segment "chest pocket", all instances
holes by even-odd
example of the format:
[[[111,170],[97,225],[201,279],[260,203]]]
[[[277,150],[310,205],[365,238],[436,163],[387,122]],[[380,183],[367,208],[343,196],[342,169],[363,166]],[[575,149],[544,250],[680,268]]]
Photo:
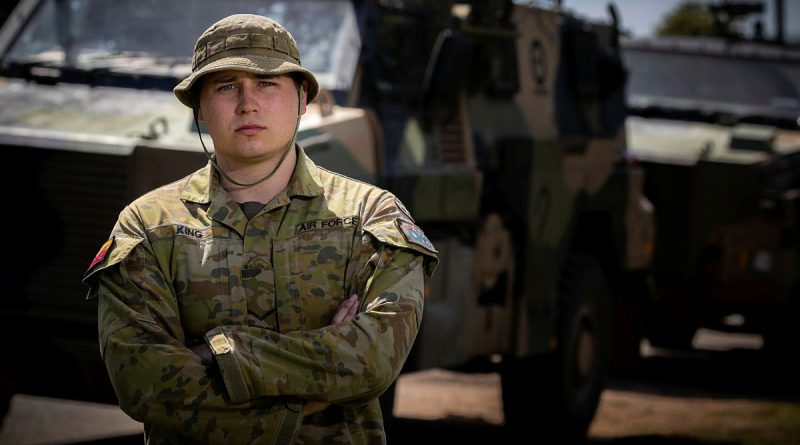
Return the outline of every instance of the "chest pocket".
[[[229,278],[230,274],[228,257],[230,252],[230,239],[209,237],[200,239],[189,237],[177,236],[174,243],[173,260],[176,267],[174,286],[176,291],[182,324],[187,338],[202,337],[208,330],[219,325],[232,323],[231,303]]]
[[[290,318],[300,316],[291,323],[289,329],[315,329],[327,326],[340,303],[346,298],[345,277],[349,260],[353,245],[354,229],[342,227],[328,230],[310,230],[287,240],[284,244],[289,261],[290,280],[287,284],[290,288],[292,307],[282,310],[281,315],[282,320],[288,313]]]

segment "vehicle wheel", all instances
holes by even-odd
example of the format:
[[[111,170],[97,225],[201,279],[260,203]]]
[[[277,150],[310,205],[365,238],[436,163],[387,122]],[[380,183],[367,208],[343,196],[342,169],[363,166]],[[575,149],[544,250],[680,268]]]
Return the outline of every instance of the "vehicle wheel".
[[[558,443],[577,442],[583,438],[594,416],[604,384],[610,349],[610,321],[609,292],[605,276],[600,266],[591,257],[580,255],[569,259],[562,273],[558,306],[558,336],[559,346],[554,354],[513,361],[504,368],[502,378],[503,401],[507,426],[512,429],[542,432],[545,438]]]

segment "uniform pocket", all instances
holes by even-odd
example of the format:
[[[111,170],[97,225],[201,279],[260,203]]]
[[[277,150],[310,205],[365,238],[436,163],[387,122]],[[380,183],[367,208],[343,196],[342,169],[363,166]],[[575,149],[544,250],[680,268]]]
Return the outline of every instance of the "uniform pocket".
[[[177,296],[181,319],[181,323],[188,338],[201,337],[209,330],[221,324],[229,324],[233,322],[233,315],[231,309],[229,256],[231,239],[213,238],[195,239],[188,237],[176,237],[173,252],[176,274],[174,284]]]
[[[291,281],[296,291],[292,309],[299,314],[297,329],[315,329],[327,326],[339,305],[346,297],[345,278],[353,243],[354,231],[343,228],[331,230],[313,230],[305,232],[290,239],[285,243],[290,265]]]

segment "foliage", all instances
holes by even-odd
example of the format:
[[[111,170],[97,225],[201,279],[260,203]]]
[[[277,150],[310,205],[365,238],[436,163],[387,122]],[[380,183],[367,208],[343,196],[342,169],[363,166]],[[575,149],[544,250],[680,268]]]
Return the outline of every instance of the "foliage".
[[[717,31],[713,14],[703,4],[693,1],[688,1],[681,4],[665,16],[661,24],[657,28],[655,33],[659,36],[679,35],[690,36],[715,35]]]

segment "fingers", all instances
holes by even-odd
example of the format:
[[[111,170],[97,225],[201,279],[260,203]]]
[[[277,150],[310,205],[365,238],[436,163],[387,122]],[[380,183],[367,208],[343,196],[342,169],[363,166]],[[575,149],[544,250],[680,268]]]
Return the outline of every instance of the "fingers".
[[[359,300],[357,295],[354,295],[349,298],[353,301],[347,314],[345,318],[345,321],[353,320],[358,312],[359,306]]]
[[[308,401],[305,405],[303,411],[304,416],[308,416],[314,414],[323,410],[330,406],[330,403],[324,402]]]
[[[351,297],[341,303],[334,316],[332,320],[332,324],[340,323],[344,321],[348,321],[353,319],[358,308],[358,299],[357,295],[352,295]]]
[[[348,299],[341,303],[333,317],[330,324],[337,324],[341,322],[345,318],[349,304],[350,300]]]
[[[355,318],[358,310],[359,304],[358,296],[354,294],[349,298],[341,303],[339,307],[334,315],[332,319],[331,324],[335,324],[340,323],[344,321],[349,321]]]

